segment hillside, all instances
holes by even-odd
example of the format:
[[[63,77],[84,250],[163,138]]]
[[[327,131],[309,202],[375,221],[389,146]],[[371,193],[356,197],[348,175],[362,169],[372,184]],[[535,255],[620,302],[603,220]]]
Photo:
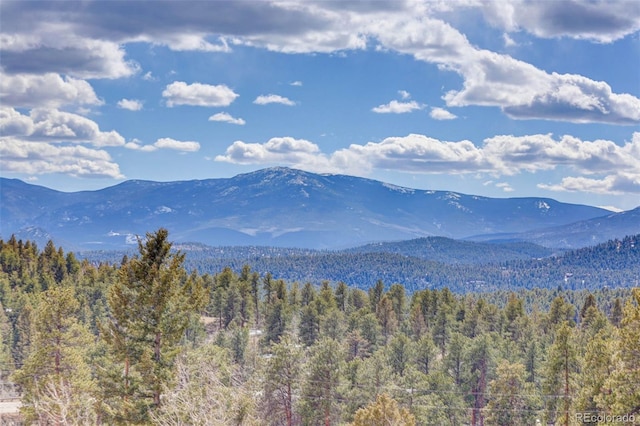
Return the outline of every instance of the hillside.
[[[43,243],[50,238],[72,249],[122,249],[135,243],[135,237],[162,226],[170,229],[176,242],[198,242],[214,246],[253,245],[312,248],[346,248],[374,242],[406,240],[431,236],[440,236],[458,239],[480,234],[520,233],[537,229],[561,226],[606,215],[611,212],[595,207],[568,204],[545,198],[489,198],[443,191],[428,191],[399,187],[373,180],[341,175],[320,175],[287,168],[272,168],[236,176],[232,178],[171,182],[129,181],[102,190],[65,193],[9,179],[0,180],[1,217],[0,233],[4,239],[12,234]],[[613,232],[608,238],[623,236]],[[47,236],[43,242],[38,236]]]
[[[441,238],[421,239],[390,244],[370,245],[342,251],[323,251],[266,247],[208,247],[200,245],[175,245],[186,254],[186,268],[213,275],[228,267],[239,273],[246,264],[253,269],[269,272],[274,276],[290,281],[319,283],[325,280],[336,282],[342,281],[351,286],[368,289],[381,279],[385,284],[401,283],[411,292],[426,288],[449,288],[458,293],[540,288],[596,289],[606,287],[629,287],[638,285],[640,266],[640,234],[593,246],[546,257],[535,256],[544,253],[544,248],[531,245],[491,244],[457,242]],[[106,261],[117,264],[125,253],[111,251],[79,253],[93,262]],[[497,253],[505,257],[510,246],[522,251],[511,251],[511,257],[492,262]],[[440,261],[433,260],[432,252],[438,253]],[[473,261],[463,256],[473,254],[477,257]],[[385,247],[395,251],[382,251]]]

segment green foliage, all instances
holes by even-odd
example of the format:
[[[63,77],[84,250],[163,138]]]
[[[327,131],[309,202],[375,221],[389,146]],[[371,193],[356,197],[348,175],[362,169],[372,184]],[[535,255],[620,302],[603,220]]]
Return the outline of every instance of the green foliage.
[[[72,288],[53,287],[39,295],[31,324],[30,336],[31,344],[23,366],[14,373],[13,379],[23,390],[22,411],[27,421],[33,421],[44,424],[92,423],[96,420],[92,394],[94,387],[88,362],[88,352],[91,347],[92,339],[87,329],[77,320],[78,303],[75,299]]]
[[[513,364],[503,360],[496,368],[496,378],[489,383],[489,392],[488,401],[485,412],[487,413],[485,421],[485,425],[507,426],[536,424],[536,419],[540,417],[539,412],[542,405],[541,399],[537,397],[534,385],[526,380],[525,366],[519,363]]]
[[[307,366],[307,375],[302,392],[300,404],[300,410],[304,425],[329,424],[337,423],[341,416],[340,398],[338,393],[342,372],[344,368],[344,356],[339,342],[328,338],[323,338],[310,348],[309,360]]]
[[[270,262],[299,272],[308,267],[306,255],[325,268],[350,271],[354,281],[337,282],[314,280],[308,274],[291,284],[278,268],[264,269],[262,261],[208,265],[208,273],[184,271],[193,253],[174,252],[163,229],[140,242],[138,254],[119,255],[113,264],[90,262],[48,243],[41,252],[32,242],[0,241],[0,317],[0,362],[6,365],[3,378],[16,366],[19,370],[11,376],[21,384],[23,404],[28,420],[82,424],[346,424],[356,421],[357,413],[369,410],[383,393],[396,402],[396,408],[422,425],[497,424],[535,424],[536,420],[566,423],[566,414],[581,411],[637,415],[640,405],[639,349],[640,291],[622,287],[596,288],[607,281],[572,291],[573,284],[584,278],[591,265],[633,265],[636,247],[632,239],[552,259],[510,262],[502,265],[443,265],[429,262],[420,289],[380,273],[383,268],[402,269],[408,278],[415,272],[416,259],[359,253],[339,258],[330,253],[295,254],[300,257],[272,256]],[[518,288],[542,281],[547,288]],[[620,269],[607,272],[609,278],[627,273]],[[62,362],[56,374],[56,352]]]
[[[365,407],[360,409],[356,412],[354,422],[350,425],[355,426],[414,426],[416,423],[414,416],[405,408],[400,408],[394,399],[385,394],[382,394],[377,397],[375,402]]]
[[[147,234],[146,241],[139,241],[139,257],[131,258],[120,267],[118,281],[111,286],[108,296],[108,303],[112,317],[102,328],[101,334],[116,368],[104,375],[103,380],[105,413],[116,422],[139,423],[147,421],[149,410],[159,406],[164,387],[173,380],[173,361],[179,351],[179,344],[189,324],[190,317],[205,306],[205,297],[203,289],[189,279],[183,267],[184,254],[172,253],[167,231],[162,228],[153,234]]]

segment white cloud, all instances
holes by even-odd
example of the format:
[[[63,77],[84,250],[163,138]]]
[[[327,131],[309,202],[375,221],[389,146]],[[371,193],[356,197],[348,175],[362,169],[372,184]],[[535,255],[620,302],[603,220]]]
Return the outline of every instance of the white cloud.
[[[49,73],[56,73],[84,79],[104,78],[113,79],[127,77],[132,75],[139,71],[139,67],[136,63],[125,60],[125,52],[118,43],[101,39],[84,37],[74,32],[68,23],[50,24],[45,18],[44,22],[31,21],[33,25],[29,26],[29,33],[2,34],[0,40],[4,41],[2,63],[4,72],[8,74],[24,74],[43,75]],[[3,27],[7,22],[3,18]]]
[[[89,148],[80,145],[62,146],[39,142],[32,142],[21,140],[11,137],[2,137],[0,145],[0,167],[4,172],[22,173],[34,175],[52,173],[60,173],[78,177],[97,177],[120,178],[124,177],[120,171],[117,163],[113,162],[110,156],[106,151]]]
[[[500,182],[495,184],[496,187],[501,189],[505,192],[513,192],[514,190],[509,183],[505,182]]]
[[[457,116],[446,110],[442,108],[437,107],[433,107],[430,113],[431,117],[436,120],[450,120],[455,119],[458,117]]]
[[[162,96],[167,99],[167,106],[172,107],[178,105],[189,105],[196,106],[217,107],[230,105],[239,95],[225,85],[212,85],[197,83],[190,84],[180,81],[176,81],[166,86],[165,90],[163,91]]]
[[[124,146],[125,148],[144,152],[152,152],[157,150],[158,148],[153,145],[143,145],[139,140],[135,139],[134,140],[127,142]]]
[[[472,142],[465,140],[457,142],[442,141],[422,135],[412,134],[404,137],[389,137],[380,142],[370,142],[365,145],[352,144],[347,148],[335,152],[331,158],[342,166],[353,164],[364,170],[379,169],[424,173],[464,173],[480,171],[491,169],[491,165],[485,159],[481,149],[477,148]]]
[[[474,3],[481,7],[485,16],[490,23],[495,26],[511,32],[520,30],[524,30],[539,37],[547,38],[566,37],[589,40],[602,43],[609,43],[640,30],[640,4],[635,1],[600,1],[588,2],[572,0],[566,1],[556,1],[526,2],[518,0],[505,0],[498,2],[480,2]]]
[[[503,110],[510,116],[514,118],[542,118],[550,120],[561,120],[581,123],[600,122],[615,124],[632,124],[640,122],[640,99],[628,94],[615,94],[607,83],[594,81],[578,75],[561,75],[554,73],[550,76],[548,89],[535,94],[528,102],[518,105],[504,106]]]
[[[186,152],[195,152],[200,150],[200,143],[192,141],[180,141],[170,138],[158,138],[154,144],[146,145],[142,144],[139,140],[135,139],[126,143],[124,146],[128,149],[144,152],[153,152],[162,149],[168,149]]]
[[[609,175],[601,179],[596,179],[584,177],[567,177],[563,178],[560,184],[538,184],[539,188],[552,191],[567,192],[586,192],[609,195],[614,194],[640,194],[640,173],[634,174],[619,173],[615,175]]]
[[[11,108],[0,107],[0,160],[0,168],[7,172],[23,173],[33,175],[51,173],[61,173],[79,177],[99,177],[122,178],[118,164],[114,162],[106,151],[80,145],[89,144],[97,147],[116,146],[123,146],[125,142],[123,137],[114,131],[107,132],[101,131],[96,123],[82,116],[53,109],[33,109],[28,117]]]
[[[26,116],[21,114],[12,108],[0,108],[0,126],[3,136],[14,136],[23,140],[36,141],[45,141],[55,143],[71,142],[76,143],[87,143],[98,147],[109,146],[123,146],[125,142],[124,138],[115,131],[101,131],[97,123],[85,117],[76,114],[60,111],[55,109],[39,108],[31,110],[30,115]]]
[[[303,86],[303,85],[302,81],[295,81],[289,84],[292,86],[300,87]]]
[[[14,109],[7,107],[0,107],[0,135],[6,136],[13,135],[29,135],[33,133],[34,129],[34,125],[33,121],[30,117],[23,115]]]
[[[132,100],[124,98],[117,103],[117,104],[119,108],[126,109],[132,111],[138,111],[142,109],[143,107],[143,103],[139,100],[132,99]]]
[[[296,104],[295,102],[285,97],[279,95],[273,94],[267,95],[261,95],[256,98],[253,103],[255,104],[262,105],[270,104],[274,103],[292,106]]]
[[[103,103],[96,95],[92,87],[88,82],[70,77],[63,78],[57,74],[50,73],[42,75],[31,75],[25,74],[11,75],[0,72],[0,100],[3,105],[15,107],[45,107],[56,108],[66,105],[99,105]]]
[[[213,9],[205,3],[193,2],[187,7],[178,2],[140,2],[134,11],[124,3],[91,2],[70,12],[64,7],[45,7],[42,2],[15,2],[3,7],[3,26],[0,41],[3,46],[3,66],[6,74],[54,72],[81,78],[121,78],[139,71],[138,65],[126,61],[124,47],[126,43],[143,41],[164,44],[175,50],[229,51],[232,45],[245,45],[288,53],[340,52],[370,47],[412,55],[415,59],[438,65],[442,71],[454,71],[462,77],[462,86],[445,94],[447,106],[477,105],[498,107],[513,118],[540,119],[617,124],[636,124],[640,122],[640,99],[630,94],[615,94],[608,84],[580,76],[549,73],[523,61],[474,47],[463,34],[445,21],[447,14],[461,13],[470,8],[480,8],[488,22],[505,32],[504,41],[508,47],[512,42],[509,33],[524,30],[538,37],[570,37],[604,43],[612,42],[640,30],[640,1],[555,1],[533,2],[514,0],[491,2],[473,1],[459,2],[220,2]],[[235,99],[204,100],[197,94],[176,93],[167,95],[169,106],[182,104],[226,106]],[[60,106],[61,102],[44,104],[47,97],[28,96],[28,103],[3,103],[12,106]],[[23,25],[23,16],[31,16],[30,26]]]
[[[206,40],[205,35],[201,34],[176,34],[164,37],[155,37],[147,38],[147,41],[156,44],[162,44],[167,46],[174,51],[192,51],[215,52],[223,52],[227,53],[232,51],[225,38],[221,37],[219,39],[220,44],[213,44]]]
[[[503,39],[505,47],[513,47],[518,45],[509,34],[505,33],[503,35]]]
[[[241,118],[235,118],[229,114],[225,112],[220,112],[222,113],[217,113],[209,117],[208,121],[213,121],[230,123],[231,124],[242,125],[246,124],[245,120]]]
[[[430,18],[422,17],[407,21],[389,19],[377,26],[378,38],[385,48],[412,55],[418,60],[437,64],[444,70],[454,71],[463,77],[463,89],[449,91],[443,98],[449,106],[463,106],[474,105],[499,107],[512,117],[532,119],[548,119],[579,122],[598,122],[614,124],[634,124],[640,122],[640,99],[632,95],[613,93],[609,85],[580,76],[566,74],[548,73],[532,65],[505,55],[476,48],[462,34],[445,22]]]
[[[415,59],[438,65],[443,71],[454,71],[463,78],[462,87],[449,91],[444,98],[449,106],[477,105],[499,107],[512,118],[539,119],[633,125],[640,123],[640,99],[634,95],[614,92],[608,84],[580,76],[550,73],[512,57],[477,48],[464,35],[445,21],[447,14],[479,7],[489,23],[504,31],[504,42],[508,47],[514,41],[508,33],[523,30],[538,37],[571,37],[607,44],[640,30],[640,2],[611,0],[590,2],[568,1],[525,2],[520,0],[506,0],[501,2],[469,1],[448,3],[440,2],[217,2],[215,8],[193,1],[188,7],[172,2],[141,2],[134,12],[126,4],[91,2],[78,9],[70,3],[52,10],[46,2],[15,2],[3,7],[3,27],[0,41],[3,46],[3,69],[9,75],[58,73],[77,78],[122,78],[140,71],[136,64],[126,60],[125,43],[143,41],[164,44],[175,50],[229,51],[231,45],[246,45],[288,53],[341,52],[348,50],[374,48],[413,55]],[[4,105],[33,107],[40,106],[58,107],[63,104],[83,102],[96,105],[96,98],[66,92],[52,95],[53,87],[45,84],[37,97],[32,89],[21,92],[14,83],[3,83]],[[192,86],[177,88],[173,93],[167,85],[167,105],[227,106],[238,96],[229,89],[227,93],[203,95]],[[30,26],[23,25],[23,16],[32,17]],[[259,17],[259,26],[248,17]],[[292,102],[281,98],[282,103]]]
[[[401,99],[405,100],[410,98],[411,97],[410,93],[404,90],[399,90],[398,93],[401,97]]]
[[[151,71],[149,71],[143,75],[142,78],[143,80],[148,81],[156,81],[157,79],[158,78],[154,77]]]
[[[636,193],[640,191],[640,132],[634,134],[632,141],[621,146],[605,140],[586,141],[570,136],[563,136],[557,141],[550,135],[532,135],[519,137],[504,135],[486,139],[480,148],[466,140],[455,142],[442,141],[422,135],[413,134],[403,137],[389,137],[380,142],[370,142],[364,145],[354,144],[329,154],[321,152],[318,145],[309,141],[290,138],[274,138],[263,144],[237,141],[228,147],[224,155],[217,156],[214,160],[240,164],[285,164],[316,171],[350,173],[360,175],[370,173],[373,169],[428,174],[486,174],[496,177],[552,170],[579,172],[584,176],[566,178],[559,184],[546,184],[539,187],[549,190],[578,190],[594,192]],[[513,189],[505,182],[500,182],[495,185],[508,193]],[[485,185],[494,184],[488,180]]]
[[[555,140],[551,135],[531,135],[518,137],[506,135],[485,139],[482,150],[499,172],[506,174],[515,174],[523,171],[532,172],[552,169],[562,166],[566,166],[585,174],[610,173],[622,173],[627,172],[640,173],[640,138],[639,133],[635,133],[632,141],[621,146],[606,140],[584,141],[569,135],[562,136],[559,140]]]
[[[389,104],[383,104],[376,107],[372,108],[372,111],[378,113],[393,113],[397,114],[408,113],[417,110],[422,110],[425,106],[417,103],[416,101],[404,102],[400,102],[396,100],[392,100]]]
[[[152,145],[159,149],[169,149],[187,152],[194,152],[200,150],[200,145],[198,142],[190,141],[180,141],[169,138],[160,138]]]
[[[259,143],[248,143],[241,141],[236,141],[226,149],[225,154],[216,156],[214,161],[238,164],[283,164],[314,171],[337,171],[330,163],[327,157],[321,153],[318,145],[309,141],[302,139],[297,139],[290,137],[281,137],[277,138],[273,138],[263,144]]]

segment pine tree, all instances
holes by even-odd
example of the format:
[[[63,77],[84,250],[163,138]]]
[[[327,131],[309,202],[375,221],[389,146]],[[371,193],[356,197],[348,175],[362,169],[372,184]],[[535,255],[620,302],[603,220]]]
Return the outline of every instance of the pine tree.
[[[540,399],[536,397],[536,393],[534,385],[525,381],[525,370],[524,365],[518,363],[512,364],[505,360],[496,367],[496,378],[489,383],[489,396],[486,411],[487,415],[485,421],[486,425],[510,426],[515,425],[535,425],[538,411],[542,405]]]
[[[569,322],[565,321],[559,325],[556,331],[555,339],[549,351],[549,356],[546,362],[546,376],[543,385],[543,391],[548,395],[556,395],[560,398],[551,398],[547,408],[549,419],[565,426],[569,426],[570,422],[573,405],[573,396],[575,392],[575,379],[578,369],[578,359],[573,330]]]
[[[303,423],[309,425],[323,424],[327,426],[339,423],[340,417],[339,395],[338,390],[343,368],[343,353],[339,342],[328,338],[322,338],[310,350],[310,357],[307,365],[308,373],[303,387],[301,401],[301,411],[303,418]]]
[[[362,408],[357,411],[353,422],[350,426],[415,426],[416,422],[415,417],[405,408],[400,408],[397,401],[385,394],[382,394],[377,397],[376,401]]]
[[[632,293],[632,300],[626,303],[617,338],[617,343],[614,350],[613,359],[614,370],[604,384],[606,390],[600,398],[601,404],[612,413],[618,415],[634,415],[636,419],[640,416],[640,288],[633,288]]]
[[[121,266],[117,282],[109,289],[108,300],[110,311],[110,320],[102,326],[101,335],[116,369],[105,374],[103,387],[106,391],[105,400],[107,412],[115,422],[134,423],[147,422],[149,410],[160,406],[162,390],[172,379],[172,365],[191,316],[199,312],[206,305],[204,288],[190,281],[183,267],[184,255],[180,253],[172,253],[167,229],[161,228],[154,233],[147,233],[146,241],[138,240],[139,257],[134,257]]]
[[[605,382],[610,376],[613,370],[612,359],[613,345],[610,329],[602,329],[594,335],[590,337],[586,344],[583,369],[580,376],[580,381],[579,392],[576,404],[576,410],[579,412],[595,412],[599,411],[599,405],[597,401],[600,395],[605,393]]]
[[[76,320],[79,303],[75,300],[73,288],[53,287],[39,295],[31,326],[31,347],[23,365],[13,376],[16,383],[23,389],[22,410],[27,422],[36,421],[40,424],[90,424],[95,422],[92,392],[94,384],[91,378],[91,373],[87,359],[92,340],[88,330]]]
[[[300,385],[300,378],[302,374],[303,358],[303,352],[290,336],[283,336],[280,342],[271,346],[271,356],[267,361],[264,376],[264,391],[262,401],[262,408],[270,424],[281,425],[284,419],[286,426],[298,424],[298,415],[295,411]]]
[[[494,345],[489,334],[483,334],[472,341],[465,358],[469,369],[470,376],[468,381],[473,397],[472,426],[483,425],[483,410],[485,406],[487,397],[487,388],[495,357],[493,347]]]
[[[414,346],[409,338],[404,333],[397,333],[391,340],[387,348],[389,363],[394,373],[402,377],[407,369],[414,352]]]

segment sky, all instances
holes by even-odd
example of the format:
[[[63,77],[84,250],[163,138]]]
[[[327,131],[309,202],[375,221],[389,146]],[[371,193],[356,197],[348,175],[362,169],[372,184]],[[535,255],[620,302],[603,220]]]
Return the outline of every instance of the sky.
[[[640,1],[415,0],[403,1],[21,1],[0,1],[0,175],[63,191],[95,190],[133,179],[160,181],[225,178],[267,167],[285,166],[313,172],[361,176],[416,189],[443,190],[493,197],[550,197],[561,201],[626,210],[640,206]]]

